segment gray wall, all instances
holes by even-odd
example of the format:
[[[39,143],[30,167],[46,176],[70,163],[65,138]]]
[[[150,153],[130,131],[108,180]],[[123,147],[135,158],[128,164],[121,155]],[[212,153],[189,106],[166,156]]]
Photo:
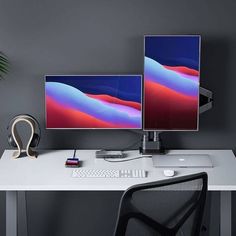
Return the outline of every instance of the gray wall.
[[[162,134],[166,148],[226,148],[235,149],[236,132],[234,101],[236,101],[236,95],[234,91],[236,86],[236,71],[234,66],[236,59],[236,28],[234,27],[236,3],[234,0],[181,0],[177,1],[151,0],[147,1],[141,0],[121,0],[117,1],[107,0],[53,0],[49,1],[15,0],[0,0],[0,50],[7,54],[11,62],[11,71],[5,80],[0,81],[0,154],[8,147],[6,138],[7,134],[6,127],[9,120],[13,115],[21,113],[29,113],[35,116],[40,122],[42,129],[42,136],[40,148],[99,148],[103,147],[114,148],[126,147],[140,138],[136,133],[129,131],[67,131],[45,130],[44,111],[44,74],[83,74],[142,73],[143,61],[143,34],[202,34],[201,85],[214,91],[214,109],[200,116],[200,132],[176,132]],[[45,200],[50,202],[52,198],[48,196]]]

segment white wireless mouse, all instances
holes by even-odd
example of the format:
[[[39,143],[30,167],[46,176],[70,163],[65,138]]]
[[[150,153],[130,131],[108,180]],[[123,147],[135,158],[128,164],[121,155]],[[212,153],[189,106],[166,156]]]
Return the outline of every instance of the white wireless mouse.
[[[163,171],[165,176],[168,177],[173,177],[175,175],[175,171],[170,169],[167,169]]]

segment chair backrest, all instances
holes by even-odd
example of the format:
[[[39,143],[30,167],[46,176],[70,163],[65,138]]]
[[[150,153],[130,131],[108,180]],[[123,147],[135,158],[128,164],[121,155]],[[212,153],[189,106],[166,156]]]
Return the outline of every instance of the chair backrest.
[[[183,235],[183,230],[188,231],[187,236],[193,235],[196,236],[200,234],[201,227],[207,191],[207,174],[204,172],[160,181],[136,185],[131,187],[125,191],[121,199],[118,214],[115,230],[113,235],[116,236],[133,235],[138,236],[159,235],[164,236]],[[129,230],[128,224],[132,224],[134,230],[136,227],[135,233]],[[145,233],[142,234],[140,224],[145,229]]]

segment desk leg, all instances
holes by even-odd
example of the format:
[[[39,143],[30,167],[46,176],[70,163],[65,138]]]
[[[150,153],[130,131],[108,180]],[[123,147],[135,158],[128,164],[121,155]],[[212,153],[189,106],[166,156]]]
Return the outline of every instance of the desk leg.
[[[223,236],[231,236],[231,229],[232,231],[231,225],[232,221],[231,214],[231,191],[221,191],[220,194],[220,235]]]
[[[6,236],[17,236],[17,192],[15,191],[6,191]]]
[[[28,234],[27,218],[27,214],[26,197],[26,192],[24,191],[18,191],[17,197],[18,201],[18,215],[20,216],[18,220],[19,227],[18,228],[18,234],[20,235],[27,236]]]

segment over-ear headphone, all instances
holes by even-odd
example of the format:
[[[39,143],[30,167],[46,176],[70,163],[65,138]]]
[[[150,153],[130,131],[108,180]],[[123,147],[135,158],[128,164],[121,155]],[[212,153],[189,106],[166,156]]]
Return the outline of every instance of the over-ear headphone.
[[[33,136],[32,141],[31,139],[30,147],[37,147],[40,141],[41,133],[41,131],[39,123],[34,117],[28,114],[21,114],[12,118],[9,123],[7,127],[7,129],[8,131],[10,126],[11,127],[15,120],[16,121],[18,118],[20,123],[21,119],[20,121],[21,118],[29,119],[35,126],[36,128],[36,125],[39,131],[38,133],[34,133]],[[8,136],[8,141],[9,145],[13,147],[17,147],[16,143],[13,138],[12,133],[12,129],[11,132]]]

